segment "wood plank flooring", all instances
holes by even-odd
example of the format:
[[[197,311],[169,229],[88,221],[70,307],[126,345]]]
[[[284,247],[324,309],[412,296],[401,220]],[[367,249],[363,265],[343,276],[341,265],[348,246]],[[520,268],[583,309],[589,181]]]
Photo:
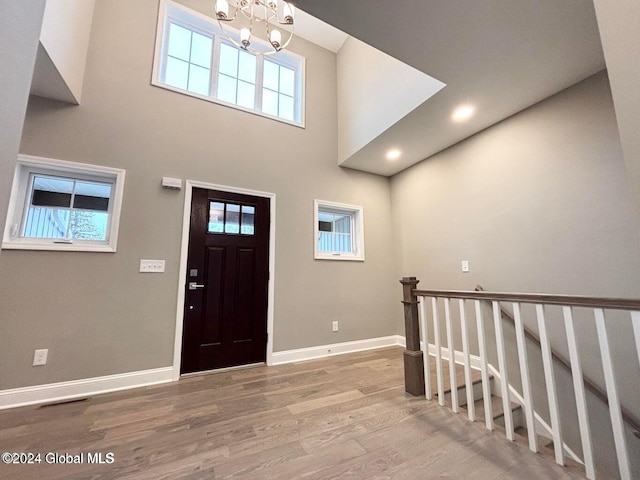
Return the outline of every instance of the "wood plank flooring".
[[[361,479],[523,479],[566,480],[582,478],[513,443],[435,404],[404,393],[402,349],[395,347],[275,367],[262,366],[183,379],[175,383],[101,395],[80,402],[44,407],[29,407],[0,411],[0,452],[40,452],[41,464],[21,465],[0,465],[0,478],[49,480],[66,479]],[[82,464],[47,464],[45,453],[84,455]],[[88,463],[88,453],[114,454],[112,464]]]

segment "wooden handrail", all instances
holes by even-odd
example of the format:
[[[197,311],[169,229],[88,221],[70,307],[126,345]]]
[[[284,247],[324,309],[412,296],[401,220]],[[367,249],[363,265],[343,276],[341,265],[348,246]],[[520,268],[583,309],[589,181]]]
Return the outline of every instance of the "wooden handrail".
[[[475,291],[417,290],[413,290],[414,295],[419,296],[440,297],[489,301],[500,301],[524,303],[540,303],[565,306],[609,309],[640,310],[640,299],[629,299],[598,297],[575,296],[548,294],[533,294],[490,292],[485,291],[481,286],[477,285]],[[583,380],[586,388],[608,407],[609,403],[606,392],[590,378],[583,374]],[[634,435],[640,439],[640,420],[632,413],[628,411],[625,407],[621,406],[622,417],[633,430]],[[571,372],[570,362],[552,349],[552,358],[567,371]],[[540,336],[525,326],[524,329],[525,337],[541,348]],[[515,320],[509,311],[500,305],[501,316],[515,326]]]
[[[507,293],[499,292],[477,291],[439,290],[432,290],[414,289],[413,294],[417,296],[442,297],[461,299],[516,302],[521,303],[536,303],[554,305],[593,308],[628,310],[635,310],[640,311],[640,299],[597,297],[544,294]]]

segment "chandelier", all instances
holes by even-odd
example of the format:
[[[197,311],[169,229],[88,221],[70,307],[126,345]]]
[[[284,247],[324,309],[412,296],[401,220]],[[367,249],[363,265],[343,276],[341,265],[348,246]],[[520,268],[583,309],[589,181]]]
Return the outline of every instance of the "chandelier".
[[[216,0],[215,7],[216,18],[227,39],[236,46],[257,55],[269,55],[274,54],[287,47],[293,37],[294,7],[289,2],[282,0]],[[254,32],[254,26],[258,26],[263,21],[266,37],[274,50],[265,51],[251,48],[251,42]],[[238,18],[245,18],[249,26],[241,28],[239,42],[224,28],[222,22],[232,22]],[[282,43],[282,32],[274,27],[275,24],[292,26],[286,41]]]

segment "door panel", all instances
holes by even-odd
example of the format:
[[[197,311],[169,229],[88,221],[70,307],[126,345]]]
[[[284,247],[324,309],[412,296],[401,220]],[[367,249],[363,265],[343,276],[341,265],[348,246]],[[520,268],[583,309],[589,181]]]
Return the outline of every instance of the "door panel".
[[[236,272],[238,272],[236,294],[240,296],[245,295],[251,297],[255,296],[255,279],[251,272],[255,272],[256,254],[255,249],[246,249],[238,249]],[[238,321],[234,322],[233,335],[233,341],[246,341],[251,339],[252,333],[254,331],[253,322],[256,316],[252,309],[251,303],[242,301],[242,298],[237,298],[235,304],[236,308],[235,317]]]
[[[266,361],[267,311],[270,200],[266,198],[195,188],[192,199],[188,262],[188,275],[185,286],[185,306],[181,374]]]
[[[206,264],[207,275],[205,285],[219,285],[221,288],[207,288],[204,308],[208,316],[207,320],[203,322],[204,329],[203,334],[203,343],[206,344],[222,343],[222,328],[224,301],[225,269],[226,249],[219,247],[209,247],[206,251]]]

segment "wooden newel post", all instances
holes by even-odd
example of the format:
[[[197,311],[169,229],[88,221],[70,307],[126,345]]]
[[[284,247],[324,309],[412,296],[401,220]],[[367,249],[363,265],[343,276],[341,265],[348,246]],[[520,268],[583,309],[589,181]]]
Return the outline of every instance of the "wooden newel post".
[[[405,391],[416,396],[425,395],[424,364],[423,353],[420,347],[420,339],[418,313],[418,298],[412,293],[419,282],[415,277],[404,277],[400,282],[403,286],[403,296],[405,327],[406,347],[404,354]]]

